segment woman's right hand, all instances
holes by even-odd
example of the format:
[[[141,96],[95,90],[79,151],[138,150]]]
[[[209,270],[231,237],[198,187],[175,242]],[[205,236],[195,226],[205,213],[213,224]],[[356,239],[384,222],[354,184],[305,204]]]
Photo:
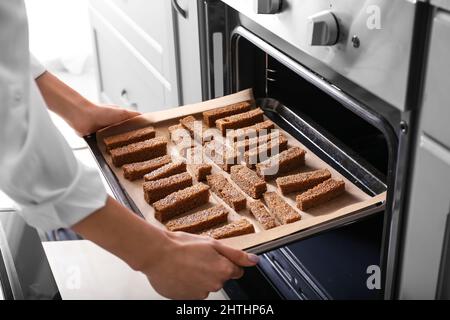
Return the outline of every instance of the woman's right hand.
[[[207,297],[209,293],[217,291],[222,288],[225,281],[241,277],[243,273],[242,268],[257,265],[258,257],[226,246],[220,242],[207,237],[179,232],[174,233],[150,224],[136,215],[109,196],[104,206],[77,223],[71,228],[86,239],[92,241],[123,260],[133,269],[145,273],[155,290],[165,297],[175,299],[202,299]]]
[[[204,299],[212,292],[219,291],[227,280],[240,278],[243,274],[243,267],[248,267],[256,265],[258,261],[258,256],[228,247],[216,240],[206,237],[180,232],[171,233],[167,231],[167,237],[168,241],[159,249],[160,255],[156,261],[150,261],[148,267],[144,267],[141,271],[145,273],[154,289],[163,296],[173,299]]]

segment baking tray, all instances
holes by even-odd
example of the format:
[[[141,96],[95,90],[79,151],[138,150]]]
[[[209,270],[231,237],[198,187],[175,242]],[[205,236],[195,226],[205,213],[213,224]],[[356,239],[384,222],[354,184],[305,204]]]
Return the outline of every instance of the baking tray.
[[[266,98],[257,100],[257,104],[264,110],[266,116],[272,120],[280,127],[333,169],[369,196],[377,200],[364,208],[356,210],[351,213],[318,224],[310,225],[299,231],[291,232],[281,237],[248,246],[243,247],[246,251],[260,254],[327,230],[347,224],[384,210],[384,197],[379,195],[386,191],[386,186],[376,175],[372,173],[356,159],[352,158],[349,152],[332,141],[285,106],[273,99]],[[95,134],[85,138],[106,180],[110,186],[115,197],[126,206],[142,217],[146,216],[139,207],[124,187],[117,176],[117,169],[111,169],[100,148]],[[161,112],[154,117],[166,120],[178,118],[192,113],[183,113],[183,109],[176,108],[167,110],[161,118]],[[246,243],[247,236],[221,240],[235,247],[241,247],[241,243]],[[195,113],[210,109],[215,105],[213,100],[204,106]],[[242,92],[235,95],[242,96]]]

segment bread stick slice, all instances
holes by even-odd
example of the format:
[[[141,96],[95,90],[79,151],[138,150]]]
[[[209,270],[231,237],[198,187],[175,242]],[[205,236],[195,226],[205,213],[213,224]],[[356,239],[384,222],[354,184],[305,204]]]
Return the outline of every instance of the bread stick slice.
[[[171,231],[181,231],[185,232],[194,233],[200,232],[207,229],[212,228],[217,225],[227,222],[228,212],[223,205],[217,205],[208,209],[196,212],[192,214],[171,220],[165,224],[167,228]]]
[[[158,180],[143,183],[144,197],[147,203],[152,204],[157,201],[176,191],[192,186],[192,178],[187,172],[179,174]]]
[[[281,193],[285,195],[295,192],[305,191],[331,178],[331,174],[329,170],[325,169],[318,170],[296,174],[282,177],[276,179],[276,183]]]
[[[155,218],[162,222],[166,221],[176,216],[207,203],[209,199],[209,187],[203,183],[199,183],[192,186],[178,191],[173,193],[158,201],[153,204],[155,211]]]
[[[203,235],[211,237],[215,239],[221,239],[239,236],[247,234],[254,233],[255,231],[254,227],[247,219],[242,219],[237,221],[227,224],[221,227],[210,230],[201,234]]]
[[[143,128],[139,129],[116,135],[104,138],[104,143],[108,152],[113,149],[120,147],[126,146],[126,145],[150,139],[155,138],[156,134],[154,127],[150,126]]]
[[[328,179],[320,184],[297,196],[296,198],[297,206],[300,210],[304,211],[308,209],[319,205],[329,201],[334,198],[339,196],[345,192],[345,182],[340,180]]]

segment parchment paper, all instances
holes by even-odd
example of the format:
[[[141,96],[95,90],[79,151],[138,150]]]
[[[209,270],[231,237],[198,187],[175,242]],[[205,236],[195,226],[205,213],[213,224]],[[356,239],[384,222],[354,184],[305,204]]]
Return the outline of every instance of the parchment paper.
[[[386,193],[372,197],[361,190],[314,154],[288,133],[277,127],[288,139],[289,146],[299,146],[307,151],[306,160],[306,166],[301,171],[308,171],[316,169],[326,168],[331,171],[333,179],[344,179],[346,190],[345,194],[327,203],[303,212],[296,208],[295,199],[295,194],[284,197],[290,205],[300,213],[302,217],[300,221],[290,224],[284,225],[268,230],[263,230],[257,221],[247,210],[236,213],[211,191],[210,204],[188,212],[191,213],[211,206],[218,203],[224,204],[230,210],[229,222],[244,217],[251,221],[255,227],[256,233],[222,240],[223,242],[240,249],[248,249],[286,236],[360,211],[385,201]],[[170,142],[168,127],[179,123],[179,118],[189,115],[194,115],[198,120],[202,119],[201,112],[248,100],[253,100],[252,90],[246,90],[235,94],[197,104],[189,105],[146,114],[104,129],[97,133],[97,142],[103,156],[123,187],[127,192],[148,222],[160,227],[165,226],[154,218],[154,210],[144,199],[142,186],[143,180],[129,181],[125,179],[121,168],[117,168],[112,164],[111,157],[107,154],[103,139],[106,137],[151,125],[155,127],[158,136],[166,136]],[[174,158],[181,157],[173,144],[169,143],[168,153]],[[268,191],[277,191],[275,181],[269,181],[268,186]],[[217,166],[213,166],[213,172],[220,172],[229,178],[229,174],[221,170]],[[249,196],[247,201],[253,201]]]

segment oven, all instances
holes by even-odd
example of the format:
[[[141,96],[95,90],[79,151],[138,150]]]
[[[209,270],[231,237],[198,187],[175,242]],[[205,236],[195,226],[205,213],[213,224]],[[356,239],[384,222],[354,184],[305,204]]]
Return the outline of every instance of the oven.
[[[256,97],[268,116],[299,139],[334,167],[369,193],[387,190],[387,200],[384,210],[330,230],[321,232],[264,254],[258,268],[247,272],[243,279],[229,282],[225,288],[228,295],[233,299],[273,298],[296,299],[370,299],[395,298],[397,287],[399,242],[401,238],[405,203],[405,187],[408,177],[413,130],[419,103],[423,61],[425,57],[426,27],[429,16],[428,4],[421,1],[359,0],[351,1],[329,0],[266,0],[244,1],[235,0],[213,1],[199,1],[200,44],[203,98],[208,99],[236,92],[246,88],[253,88]]]

